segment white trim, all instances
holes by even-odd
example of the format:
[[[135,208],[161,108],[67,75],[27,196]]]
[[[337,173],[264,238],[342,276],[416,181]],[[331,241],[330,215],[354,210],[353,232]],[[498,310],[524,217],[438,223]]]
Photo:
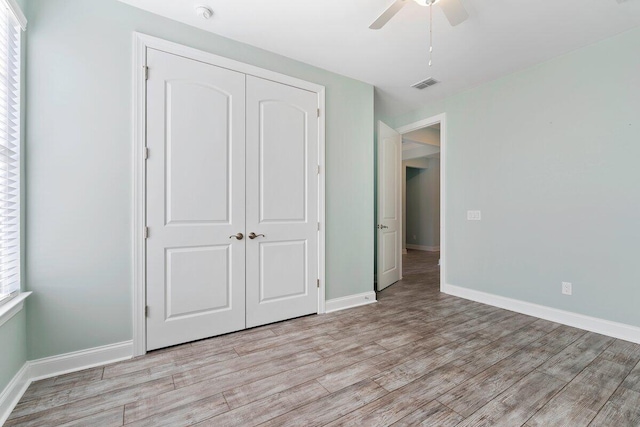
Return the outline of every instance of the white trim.
[[[29,374],[31,381],[39,380],[86,369],[132,358],[133,346],[133,341],[127,341],[119,343],[112,344],[50,357],[28,362],[29,364]]]
[[[324,90],[323,86],[300,79],[227,58],[208,52],[186,46],[159,38],[140,33],[133,33],[137,44],[143,48],[150,48],[177,55],[234,71],[307,90],[311,92],[320,93]],[[146,53],[144,50],[140,52],[136,54]]]
[[[446,285],[446,192],[446,159],[447,137],[446,112],[412,123],[400,127],[395,130],[401,134],[406,133],[436,124],[440,122],[440,203],[440,289],[443,293]],[[400,205],[398,209],[404,209]]]
[[[65,354],[26,362],[0,394],[0,426],[4,423],[26,391],[31,382],[42,379],[49,378],[93,367],[130,359],[132,355],[133,345],[132,341],[118,343]]]
[[[520,313],[578,328],[616,338],[640,344],[640,328],[635,326],[584,315],[501,296],[448,284],[444,284],[441,291],[447,294],[482,303]]]
[[[22,30],[25,31],[27,27],[27,19],[20,7],[15,0],[3,0],[8,10],[13,14],[16,19],[18,24],[20,25]]]
[[[0,425],[4,425],[4,424],[19,401],[26,391],[31,382],[29,375],[29,365],[27,361],[0,394]]]
[[[368,292],[332,299],[326,301],[326,313],[352,308],[377,302],[376,298],[376,294],[373,290]]]
[[[324,313],[326,304],[325,243],[326,224],[325,219],[325,182],[326,178],[325,151],[325,115],[325,87],[320,85],[199,50],[144,34],[134,32],[133,67],[133,100],[134,104],[133,119],[133,158],[134,170],[133,207],[133,322],[133,356],[140,356],[146,354],[146,321],[145,317],[146,293],[145,243],[143,233],[146,222],[146,177],[144,157],[143,153],[146,143],[146,80],[144,76],[144,68],[147,62],[147,48],[155,49],[220,67],[303,89],[318,94],[319,119],[319,164],[320,168],[319,181],[318,221],[320,221],[318,261],[318,274],[320,281],[318,292],[318,313]]]
[[[33,292],[22,292],[20,293],[1,305],[0,306],[0,327],[4,324],[23,309],[25,299]]]
[[[401,134],[408,133],[422,128],[429,127],[441,122],[441,119],[444,119],[444,114],[438,115],[423,119],[400,127],[395,130]],[[442,131],[442,124],[440,129]]]
[[[420,245],[406,244],[406,248],[409,249],[417,250],[422,251],[435,252],[440,251],[440,246],[426,246]]]
[[[133,94],[134,98],[133,121],[133,153],[134,175],[133,202],[133,303],[133,356],[140,356],[146,354],[146,324],[145,320],[146,292],[146,267],[145,263],[146,255],[146,247],[143,236],[143,232],[146,222],[146,172],[143,152],[146,145],[146,81],[144,71],[146,64],[146,46],[143,38],[134,32],[134,53]]]
[[[326,117],[325,100],[326,93],[324,86],[318,93],[320,114],[318,119],[319,139],[319,151],[318,160],[320,169],[318,179],[318,221],[320,224],[320,228],[318,236],[318,274],[320,282],[318,298],[318,314],[322,314],[326,312],[326,285],[325,262],[326,227],[325,202],[326,175],[325,134]]]

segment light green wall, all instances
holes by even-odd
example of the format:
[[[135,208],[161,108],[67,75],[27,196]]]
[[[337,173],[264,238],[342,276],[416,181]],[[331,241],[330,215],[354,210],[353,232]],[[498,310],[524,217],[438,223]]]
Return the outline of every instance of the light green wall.
[[[0,394],[16,374],[22,367],[27,360],[26,337],[26,311],[22,310],[1,326],[0,327],[0,349],[2,349],[2,356],[0,366]]]
[[[446,204],[446,243],[447,283],[604,319],[640,326],[640,265],[638,261],[640,236],[640,166],[640,28],[619,35],[431,105],[396,119],[394,125],[399,126],[443,112],[447,113]],[[466,221],[466,212],[469,208],[482,210],[482,221]],[[561,295],[561,281],[573,282],[573,296]]]
[[[440,213],[440,173],[439,158],[429,158],[427,168],[421,168],[407,167],[406,172],[406,244],[434,247],[440,246],[440,223],[439,219]]]
[[[33,291],[28,312],[29,358],[38,358],[131,339],[132,245],[132,32],[138,31],[320,84],[326,86],[327,226],[327,299],[369,291],[373,289],[373,87],[369,85],[242,44],[136,9],[114,0],[29,0],[30,40],[28,51],[28,151],[27,274],[28,288]]]

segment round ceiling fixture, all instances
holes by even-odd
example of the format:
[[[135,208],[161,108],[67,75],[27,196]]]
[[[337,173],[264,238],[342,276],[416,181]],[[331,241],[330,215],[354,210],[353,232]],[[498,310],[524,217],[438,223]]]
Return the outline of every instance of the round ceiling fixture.
[[[200,5],[195,7],[196,12],[198,16],[204,19],[208,19],[213,15],[213,11],[208,7],[206,6]]]

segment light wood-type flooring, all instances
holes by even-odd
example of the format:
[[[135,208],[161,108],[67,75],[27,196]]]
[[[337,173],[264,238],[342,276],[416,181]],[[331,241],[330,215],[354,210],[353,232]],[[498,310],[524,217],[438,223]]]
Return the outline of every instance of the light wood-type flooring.
[[[572,426],[640,426],[640,346],[635,344],[438,293],[438,254],[412,251],[405,257],[405,279],[380,293],[378,303],[321,316],[310,316],[149,353],[144,357],[44,380],[32,384],[8,420],[7,426],[226,426],[389,426]]]

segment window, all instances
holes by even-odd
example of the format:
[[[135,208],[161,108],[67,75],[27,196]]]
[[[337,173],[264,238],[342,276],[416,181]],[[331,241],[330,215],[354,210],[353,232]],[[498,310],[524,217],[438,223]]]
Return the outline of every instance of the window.
[[[20,288],[20,50],[21,30],[26,26],[26,20],[14,0],[0,0],[0,304],[19,292]]]

